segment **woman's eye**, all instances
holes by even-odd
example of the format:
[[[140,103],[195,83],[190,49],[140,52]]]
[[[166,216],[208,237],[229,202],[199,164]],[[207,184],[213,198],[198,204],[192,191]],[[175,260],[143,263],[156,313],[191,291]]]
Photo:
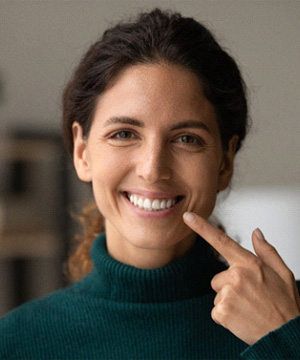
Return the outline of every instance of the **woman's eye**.
[[[200,138],[195,136],[189,135],[183,135],[179,137],[174,141],[177,142],[182,143],[190,145],[204,145],[204,141]]]
[[[125,140],[132,139],[136,138],[136,136],[133,132],[125,130],[123,130],[118,132],[117,132],[113,134],[110,138],[120,140]]]

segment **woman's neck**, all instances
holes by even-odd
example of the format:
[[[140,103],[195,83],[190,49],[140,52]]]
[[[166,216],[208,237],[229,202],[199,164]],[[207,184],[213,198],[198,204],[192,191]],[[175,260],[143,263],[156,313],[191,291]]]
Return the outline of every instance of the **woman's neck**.
[[[197,237],[193,246],[186,254],[171,262],[165,266],[153,269],[141,269],[122,263],[111,257],[107,250],[106,234],[102,232],[94,241],[91,250],[91,257],[94,267],[91,273],[85,278],[87,280],[78,283],[78,286],[87,286],[89,291],[104,299],[119,302],[150,303],[178,301],[195,298],[213,291],[210,284],[211,280],[216,273],[226,270],[226,266],[217,260],[207,242],[200,237]]]

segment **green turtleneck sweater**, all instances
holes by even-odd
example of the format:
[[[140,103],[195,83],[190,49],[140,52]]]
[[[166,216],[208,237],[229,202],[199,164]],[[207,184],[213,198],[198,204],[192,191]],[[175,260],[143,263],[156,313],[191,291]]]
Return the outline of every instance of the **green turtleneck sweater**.
[[[199,238],[193,248],[184,256],[161,268],[149,270],[138,269],[121,263],[111,258],[106,249],[105,233],[95,239],[91,252],[94,268],[90,274],[82,280],[67,288],[54,293],[42,299],[27,303],[4,317],[0,322],[0,359],[114,359],[118,360],[133,359],[168,359],[300,359],[300,317],[294,319],[279,329],[269,334],[250,347],[222,327],[214,323],[210,316],[213,305],[214,294],[210,286],[210,281],[215,274],[225,269],[224,265],[215,258],[206,242]]]

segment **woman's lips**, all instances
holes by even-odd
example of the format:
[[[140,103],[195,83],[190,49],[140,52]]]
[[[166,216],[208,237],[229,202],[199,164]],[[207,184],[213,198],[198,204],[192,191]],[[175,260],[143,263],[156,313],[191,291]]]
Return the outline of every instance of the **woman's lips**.
[[[180,194],[174,192],[158,191],[154,191],[146,190],[135,188],[129,188],[127,189],[123,189],[122,192],[129,194],[137,195],[144,198],[148,198],[153,200],[156,199],[172,199],[178,197]]]
[[[157,193],[153,196],[146,197],[136,193],[130,192],[122,192],[127,201],[134,210],[140,214],[151,214],[155,216],[163,216],[174,212],[174,207],[177,207],[177,205],[183,198],[183,196],[176,196],[172,195],[172,196],[164,194],[159,194],[159,197]]]

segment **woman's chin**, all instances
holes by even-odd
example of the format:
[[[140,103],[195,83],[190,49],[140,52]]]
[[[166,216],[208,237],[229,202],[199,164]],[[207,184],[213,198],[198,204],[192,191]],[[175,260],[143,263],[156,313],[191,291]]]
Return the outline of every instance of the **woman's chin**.
[[[191,230],[187,231],[188,230],[177,231],[161,232],[160,229],[149,229],[149,231],[144,231],[141,233],[136,232],[128,239],[133,246],[137,248],[143,249],[154,250],[166,250],[178,247],[183,247],[186,242],[190,243],[191,239],[195,239],[195,234]]]

